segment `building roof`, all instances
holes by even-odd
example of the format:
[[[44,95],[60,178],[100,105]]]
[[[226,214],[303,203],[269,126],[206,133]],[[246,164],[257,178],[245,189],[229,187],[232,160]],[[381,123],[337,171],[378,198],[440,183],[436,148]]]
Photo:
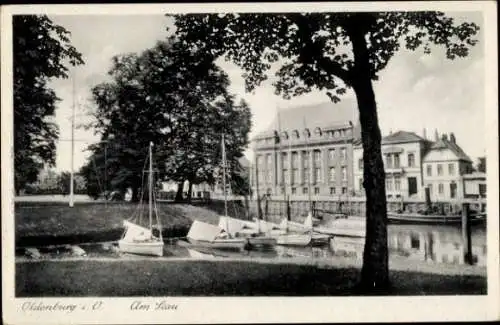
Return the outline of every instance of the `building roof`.
[[[382,145],[389,144],[405,143],[418,142],[425,142],[426,140],[416,134],[417,133],[412,132],[404,131],[401,130],[394,133],[392,133],[386,136],[382,137]],[[362,146],[362,141],[360,137],[353,142],[353,145],[358,147]]]
[[[402,132],[401,130],[396,132],[382,138],[382,144],[406,143],[413,142],[419,142],[424,141],[424,139],[413,132],[403,131]]]
[[[276,130],[286,131],[287,130],[302,130],[306,128],[312,129],[317,127],[342,126],[350,123],[357,124],[358,116],[357,103],[355,99],[349,98],[343,98],[340,102],[336,103],[330,102],[326,102],[318,104],[292,107],[293,108],[283,109],[279,111],[279,124],[277,112],[272,122],[266,130],[256,135],[259,137],[269,134]]]
[[[447,149],[453,152],[458,159],[463,160],[470,162],[473,162],[470,158],[462,149],[458,144],[447,139],[442,138],[436,142],[434,142],[430,149],[431,150],[438,150]]]

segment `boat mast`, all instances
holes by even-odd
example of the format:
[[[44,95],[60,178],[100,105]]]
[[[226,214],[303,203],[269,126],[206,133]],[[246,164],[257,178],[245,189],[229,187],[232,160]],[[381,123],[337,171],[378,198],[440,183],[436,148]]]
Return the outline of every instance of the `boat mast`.
[[[224,202],[224,206],[226,225],[226,229],[229,235],[228,222],[227,204],[226,181],[226,162],[225,141],[225,136],[226,135],[222,134],[222,158],[223,178],[223,182]]]
[[[309,167],[308,180],[307,178],[308,184],[308,194],[309,208],[309,212],[311,216],[312,219],[313,215],[312,202],[311,193],[311,175],[313,170],[311,162],[312,158],[312,154],[309,150],[308,135],[305,136],[306,152],[308,153],[308,157],[307,157],[309,160],[308,165],[309,163]],[[304,129],[307,130],[306,121],[305,116],[303,120],[304,125]],[[312,230],[311,233],[312,235]]]
[[[75,111],[76,102],[75,93],[76,75],[76,71],[77,70],[73,69],[74,73],[73,74],[73,88],[72,86],[73,98],[72,112],[71,121],[71,159],[70,182],[70,188],[69,207],[73,207],[74,205],[74,133]]]
[[[152,152],[153,142],[150,142],[149,149],[149,176],[148,174],[149,182],[149,228],[151,231],[152,227],[152,205],[153,185],[153,173],[152,168],[153,170],[152,159]]]
[[[280,116],[279,107],[277,107],[277,114],[278,132],[278,136],[277,141],[279,141],[278,144],[278,149],[279,147],[278,153],[280,165],[281,173],[282,185],[284,200],[285,205],[287,202],[286,186],[284,169],[285,163],[283,157],[282,147],[281,142],[281,127]],[[288,216],[287,219],[288,221]]]

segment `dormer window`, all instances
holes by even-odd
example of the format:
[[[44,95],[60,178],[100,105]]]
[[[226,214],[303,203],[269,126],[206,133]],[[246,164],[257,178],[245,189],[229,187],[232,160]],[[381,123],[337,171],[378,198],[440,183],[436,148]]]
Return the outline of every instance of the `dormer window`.
[[[294,130],[293,133],[293,138],[298,139],[299,137],[299,131],[298,130]]]
[[[288,139],[288,135],[286,131],[282,132],[282,137],[285,141],[286,140]]]
[[[334,132],[334,137],[337,138],[340,136],[340,132],[338,130]]]
[[[305,129],[304,131],[304,135],[307,139],[308,138],[310,137],[310,133],[309,129]]]
[[[315,135],[317,136],[321,136],[322,134],[321,128],[317,127],[316,129],[315,127]]]

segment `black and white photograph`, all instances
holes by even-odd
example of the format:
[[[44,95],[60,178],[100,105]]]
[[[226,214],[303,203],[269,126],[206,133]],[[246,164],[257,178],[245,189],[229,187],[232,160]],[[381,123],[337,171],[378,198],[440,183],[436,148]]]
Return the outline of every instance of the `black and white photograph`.
[[[250,322],[466,320],[496,320],[499,316],[498,110],[496,8],[495,2],[451,2],[271,3],[3,6],[2,11],[2,262],[4,320],[13,323],[97,322],[102,323]]]

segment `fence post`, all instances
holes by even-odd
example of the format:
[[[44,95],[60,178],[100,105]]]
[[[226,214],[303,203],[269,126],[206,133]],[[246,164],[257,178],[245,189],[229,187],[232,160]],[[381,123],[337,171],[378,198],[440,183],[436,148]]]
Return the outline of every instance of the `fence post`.
[[[471,233],[470,219],[469,214],[469,203],[463,203],[462,206],[462,242],[464,249],[464,257],[465,263],[471,265],[473,264],[472,257]]]

